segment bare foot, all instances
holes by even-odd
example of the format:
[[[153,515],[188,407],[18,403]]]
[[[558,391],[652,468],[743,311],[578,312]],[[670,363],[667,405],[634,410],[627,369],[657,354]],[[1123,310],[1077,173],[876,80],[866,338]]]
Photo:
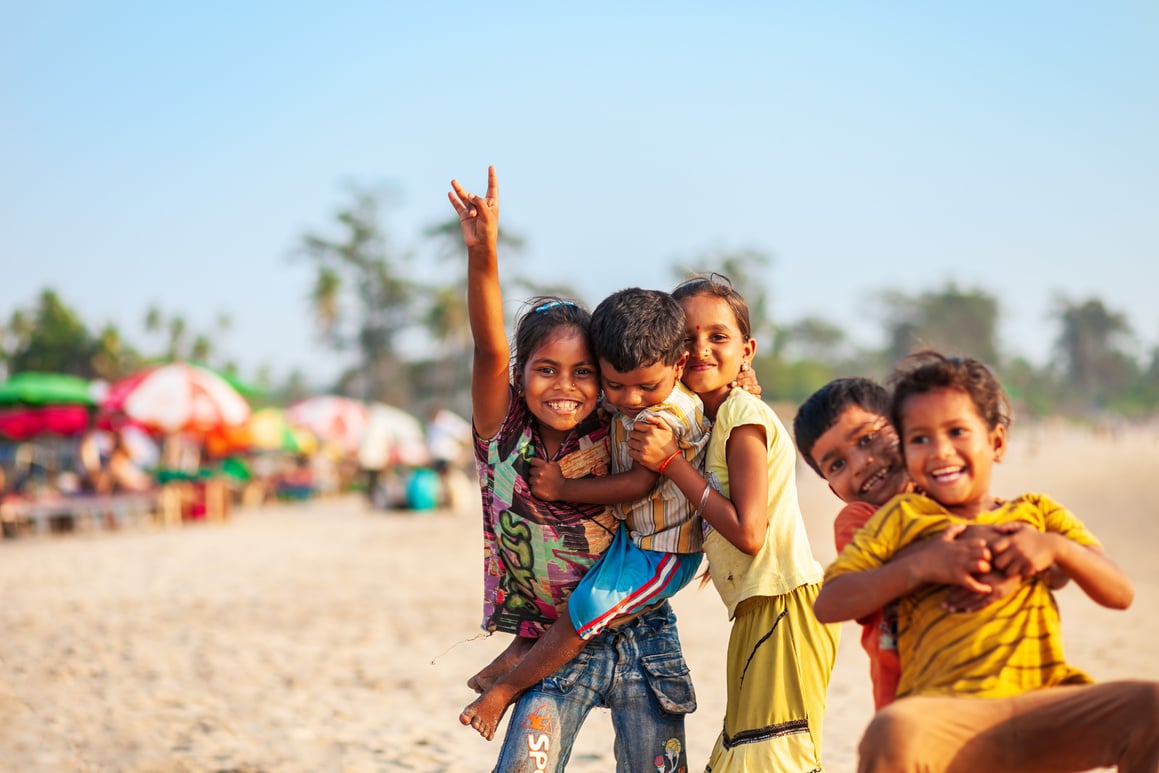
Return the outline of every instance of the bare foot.
[[[522,637],[515,637],[509,645],[490,663],[470,678],[466,684],[475,692],[481,694],[492,687],[498,680],[514,669],[524,655],[534,645],[534,640]]]
[[[488,741],[492,740],[499,723],[516,693],[500,683],[487,690],[478,698],[464,709],[459,718],[460,724],[472,726],[483,737]]]

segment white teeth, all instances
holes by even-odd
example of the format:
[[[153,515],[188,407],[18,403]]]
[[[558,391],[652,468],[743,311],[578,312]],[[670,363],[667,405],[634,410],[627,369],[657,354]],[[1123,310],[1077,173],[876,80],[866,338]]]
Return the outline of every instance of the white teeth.
[[[551,401],[547,403],[549,408],[556,411],[573,410],[578,408],[579,403],[572,401]]]
[[[860,493],[865,493],[886,477],[886,470],[881,469],[863,483],[860,489]]]

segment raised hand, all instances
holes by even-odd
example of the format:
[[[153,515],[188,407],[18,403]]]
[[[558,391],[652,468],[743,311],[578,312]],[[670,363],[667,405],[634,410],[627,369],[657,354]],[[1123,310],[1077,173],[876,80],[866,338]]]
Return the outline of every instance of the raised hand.
[[[470,249],[486,245],[494,246],[498,240],[499,194],[495,168],[491,165],[488,169],[488,181],[486,195],[482,197],[465,191],[456,179],[451,181],[452,190],[447,196],[459,217],[465,245]]]

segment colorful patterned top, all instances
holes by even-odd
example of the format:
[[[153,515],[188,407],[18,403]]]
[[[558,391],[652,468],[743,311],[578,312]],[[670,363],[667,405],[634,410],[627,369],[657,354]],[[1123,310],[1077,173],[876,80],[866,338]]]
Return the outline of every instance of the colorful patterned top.
[[[566,610],[566,600],[582,576],[610,544],[618,522],[608,506],[542,501],[531,495],[529,483],[529,458],[546,458],[543,444],[534,428],[534,416],[512,388],[509,412],[496,436],[486,440],[475,434],[474,447],[483,506],[484,558],[484,610],[482,628],[536,638]],[[607,422],[595,411],[566,438],[553,461],[559,462],[566,477],[574,478],[608,474]]]
[[[898,646],[902,673],[897,695],[956,695],[991,698],[1014,696],[1041,687],[1092,682],[1088,675],[1065,663],[1059,613],[1046,579],[1041,574],[1029,580],[1009,596],[971,614],[952,614],[941,607],[950,585],[926,585],[898,599]],[[1024,522],[1043,532],[1057,533],[1087,547],[1100,544],[1078,518],[1044,494],[1025,494],[969,521],[950,514],[937,502],[919,494],[902,494],[887,502],[857,533],[825,573],[826,580],[848,572],[878,568],[905,546],[940,533],[952,524],[968,523],[989,524]]]

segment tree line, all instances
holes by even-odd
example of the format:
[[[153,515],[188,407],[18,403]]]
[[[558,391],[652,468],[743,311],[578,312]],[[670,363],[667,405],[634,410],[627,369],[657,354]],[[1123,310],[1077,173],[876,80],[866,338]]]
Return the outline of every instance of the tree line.
[[[264,402],[285,403],[306,395],[311,388],[397,405],[421,414],[439,405],[469,413],[469,369],[471,346],[461,271],[447,270],[447,281],[418,280],[412,251],[392,246],[385,223],[386,194],[370,188],[351,188],[348,201],[325,230],[301,234],[292,258],[309,262],[314,275],[308,302],[320,342],[347,357],[349,365],[332,385],[309,385],[299,371],[274,384],[268,363],[243,373],[239,363],[221,360],[213,346],[232,326],[228,315],[222,313],[208,330],[192,331],[183,318],[152,306],[143,312],[142,334],[133,341],[113,324],[90,328],[53,288],[44,288],[28,308],[13,309],[0,329],[0,361],[6,373],[40,369],[114,381],[150,362],[179,359],[201,362],[252,384]],[[884,378],[894,364],[914,349],[931,348],[978,357],[995,367],[1023,416],[1064,415],[1087,420],[1110,414],[1130,419],[1154,414],[1159,403],[1159,348],[1136,356],[1135,334],[1126,316],[1093,297],[1079,300],[1057,297],[1053,310],[1054,344],[1045,365],[1006,355],[997,344],[1002,311],[996,298],[984,289],[947,285],[913,294],[888,289],[877,294],[885,345],[877,349],[856,345],[839,325],[820,317],[779,321],[771,311],[764,277],[773,259],[760,249],[701,255],[695,265],[672,264],[673,284],[696,271],[716,271],[730,277],[749,302],[754,334],[761,343],[754,363],[766,400],[796,404],[832,377],[856,375]],[[451,218],[422,232],[436,259],[460,269],[462,259],[457,220]],[[580,298],[571,286],[508,280],[505,298],[551,293]],[[501,233],[507,264],[516,263],[524,240],[506,231]],[[400,341],[415,334],[430,342],[421,358],[405,355]]]

